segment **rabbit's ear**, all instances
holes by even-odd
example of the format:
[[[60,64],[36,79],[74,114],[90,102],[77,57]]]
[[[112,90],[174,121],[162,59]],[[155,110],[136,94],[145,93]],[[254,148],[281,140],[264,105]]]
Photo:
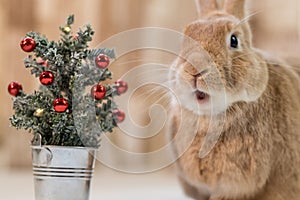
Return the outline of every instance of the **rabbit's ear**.
[[[203,17],[205,16],[211,12],[217,10],[217,4],[216,0],[195,0],[196,2],[197,9],[199,17]]]
[[[227,0],[225,4],[225,9],[229,14],[233,15],[238,18],[241,19],[243,19],[245,17],[245,13],[246,7],[245,9],[246,0]]]

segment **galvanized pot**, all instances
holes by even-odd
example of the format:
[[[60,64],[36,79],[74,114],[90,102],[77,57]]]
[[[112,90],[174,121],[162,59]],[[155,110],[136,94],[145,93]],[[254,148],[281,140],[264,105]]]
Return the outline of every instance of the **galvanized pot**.
[[[95,163],[96,149],[89,148],[73,147],[47,146],[32,146],[32,157],[35,193],[35,200],[88,200],[90,192],[90,185]]]

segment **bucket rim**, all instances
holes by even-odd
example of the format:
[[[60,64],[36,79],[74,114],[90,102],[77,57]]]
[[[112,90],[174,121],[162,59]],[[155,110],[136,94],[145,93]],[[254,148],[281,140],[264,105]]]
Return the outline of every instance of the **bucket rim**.
[[[100,148],[92,147],[88,147],[72,146],[66,146],[50,145],[31,145],[31,148],[34,149],[40,149],[44,148],[55,149],[53,148],[60,149],[71,149],[86,150],[93,150],[98,151],[99,149]]]

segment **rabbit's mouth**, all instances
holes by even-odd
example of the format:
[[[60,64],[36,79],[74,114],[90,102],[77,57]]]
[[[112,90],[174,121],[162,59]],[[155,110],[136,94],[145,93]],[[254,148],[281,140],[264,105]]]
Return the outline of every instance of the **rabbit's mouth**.
[[[199,103],[206,103],[209,99],[210,95],[209,97],[209,94],[206,93],[198,90],[196,92],[195,90],[195,95]]]

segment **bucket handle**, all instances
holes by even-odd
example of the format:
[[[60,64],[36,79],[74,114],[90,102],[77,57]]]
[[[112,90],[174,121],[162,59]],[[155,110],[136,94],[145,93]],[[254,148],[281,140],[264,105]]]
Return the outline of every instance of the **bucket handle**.
[[[50,149],[50,148],[42,146],[42,136],[39,134],[35,134],[33,139],[32,142],[32,147],[33,149],[37,149],[41,151],[45,151],[46,153],[46,163],[44,164],[50,164],[50,163],[53,158],[53,154],[51,150]]]

